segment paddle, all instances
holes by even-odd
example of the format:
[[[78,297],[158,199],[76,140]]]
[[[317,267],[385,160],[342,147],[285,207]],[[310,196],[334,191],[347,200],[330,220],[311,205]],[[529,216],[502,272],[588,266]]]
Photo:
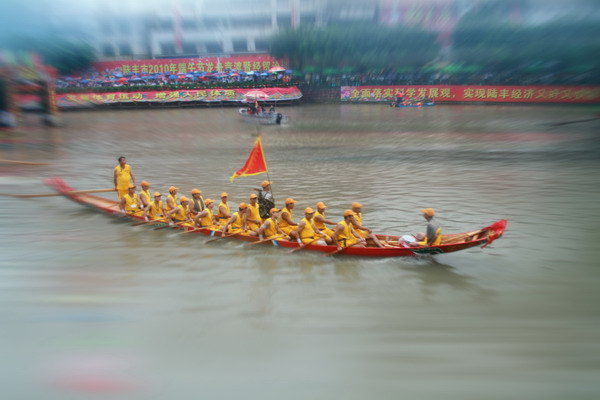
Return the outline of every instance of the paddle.
[[[182,232],[177,233],[179,234],[182,234],[194,232],[200,231],[201,230],[206,228],[199,227],[198,228],[190,229],[191,230],[186,230]]]
[[[25,195],[23,194],[16,194],[0,193],[1,196],[6,196],[18,198],[33,198],[46,197],[61,196],[71,194],[71,195],[91,193],[95,193],[114,192],[116,189],[95,189],[93,190],[87,190],[69,191],[62,193],[40,194]]]
[[[217,238],[212,239],[205,242],[206,243],[210,243],[219,240],[223,238],[230,237],[235,235],[238,233],[232,233],[228,234],[225,234]]]
[[[342,248],[333,252],[327,253],[326,253],[322,256],[332,256],[339,253],[345,249],[348,248],[352,247],[359,243],[361,243],[359,240],[351,245],[344,248]]]
[[[10,163],[24,165],[35,165],[33,166],[42,165],[49,165],[49,163],[30,162],[22,161],[9,160],[5,159],[0,159],[0,163]]]
[[[287,254],[291,254],[297,251],[301,250],[310,245],[323,238],[319,237],[315,239],[314,239],[311,241],[310,242],[301,244],[300,246],[287,252]]]
[[[263,243],[269,241],[278,239],[284,237],[284,235],[276,235],[276,236],[269,238],[263,239],[256,242],[249,243],[245,243],[249,245],[254,245]]]
[[[150,221],[145,221],[139,222],[132,224],[132,226],[136,226],[148,224],[153,224],[166,223],[166,221],[156,220],[148,220]]]

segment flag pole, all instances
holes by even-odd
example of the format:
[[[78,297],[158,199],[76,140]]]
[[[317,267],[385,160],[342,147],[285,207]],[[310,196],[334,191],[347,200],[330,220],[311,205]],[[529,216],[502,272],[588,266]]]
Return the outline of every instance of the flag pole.
[[[261,134],[259,126],[256,127],[258,137],[261,141],[261,149],[263,153],[263,157],[265,160],[265,164],[268,165],[266,162],[266,156],[264,150],[264,148],[262,148],[262,141]],[[271,181],[271,179],[269,175],[269,171],[268,168],[266,169],[267,179],[270,183]],[[271,187],[271,193],[273,201],[273,204],[275,204],[275,199],[274,197],[272,185],[270,185]]]

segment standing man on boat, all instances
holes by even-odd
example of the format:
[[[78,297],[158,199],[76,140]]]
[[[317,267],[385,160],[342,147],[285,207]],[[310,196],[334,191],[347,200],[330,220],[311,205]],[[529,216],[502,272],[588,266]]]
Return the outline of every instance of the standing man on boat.
[[[222,191],[221,196],[221,202],[219,205],[217,218],[220,226],[224,226],[231,217],[230,210],[229,206],[227,205],[228,197],[228,193]]]
[[[270,210],[275,207],[274,199],[271,190],[271,186],[272,182],[266,180],[261,183],[262,189],[254,188],[258,193],[258,201],[259,205],[260,217],[264,220],[270,218]]]
[[[326,205],[324,202],[318,202],[316,205],[317,210],[313,218],[316,227],[322,232],[330,238],[333,234],[333,230],[327,227],[326,228],[326,224],[333,225],[337,225],[336,223],[330,220],[327,220],[325,215]]]
[[[337,247],[337,251],[340,251],[344,248],[352,246],[353,247],[366,247],[366,240],[356,232],[353,226],[355,213],[351,210],[345,210],[343,214],[344,219],[338,223],[332,236],[332,243]]]
[[[352,211],[355,213],[352,219],[353,224],[356,231],[363,238],[372,240],[376,246],[381,248],[385,247],[379,240],[369,227],[368,229],[362,225],[362,209],[363,205],[355,201],[352,205]]]
[[[202,196],[202,191],[196,188],[194,188],[191,192],[192,197],[191,202],[190,211],[193,217],[197,216],[197,214],[204,210],[205,206],[205,202]]]
[[[152,198],[149,192],[150,184],[150,183],[146,181],[143,181],[140,183],[142,188],[139,197],[140,208],[145,210],[150,204],[152,200]]]
[[[214,204],[214,200],[210,199],[205,199],[205,208],[201,212],[197,214],[195,220],[195,224],[197,227],[210,229],[213,230],[218,230],[220,227],[217,220],[214,215],[212,211]]]
[[[248,203],[249,214],[247,218],[248,228],[249,231],[257,231],[260,227],[262,223],[262,219],[261,218],[259,209],[259,205],[257,201],[257,195],[253,193],[249,195],[249,205]]]
[[[299,240],[296,230],[298,224],[293,221],[293,213],[292,211],[295,205],[296,201],[292,198],[288,198],[285,202],[285,208],[281,212],[279,221],[279,225],[282,231],[295,240]]]
[[[119,165],[116,166],[114,170],[114,183],[115,189],[118,193],[119,199],[122,199],[124,195],[128,193],[128,189],[131,184],[136,185],[135,177],[129,164],[126,163],[126,157],[120,156],[118,159]]]
[[[430,208],[426,208],[420,210],[423,214],[423,216],[427,222],[426,238],[426,242],[425,247],[437,246],[441,244],[442,237],[441,232],[442,230],[439,224],[434,219],[435,213],[434,209]]]

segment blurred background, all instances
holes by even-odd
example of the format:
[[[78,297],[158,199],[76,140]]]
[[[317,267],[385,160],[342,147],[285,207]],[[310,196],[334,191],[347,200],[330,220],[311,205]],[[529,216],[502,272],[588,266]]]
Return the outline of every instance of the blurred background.
[[[0,382],[3,400],[250,398],[265,400],[397,399],[442,400],[597,400],[600,392],[600,274],[599,270],[600,162],[600,8],[597,0],[160,0],[3,0],[0,6],[0,95],[0,110],[12,110],[17,117],[0,130]],[[337,223],[352,201],[364,203],[364,224],[379,233],[399,235],[425,230],[420,208],[433,207],[445,233],[468,232],[505,217],[509,222],[505,236],[488,247],[425,258],[383,259],[324,257],[303,250],[290,255],[273,246],[247,246],[235,240],[210,243],[201,235],[182,235],[113,219],[60,197],[22,198],[51,192],[42,182],[56,175],[78,190],[112,188],[117,157],[125,155],[138,181],[149,180],[153,193],[177,185],[186,196],[195,187],[214,200],[225,189],[233,206],[248,199],[265,175],[228,180],[244,164],[257,136],[261,135],[276,201],[292,196],[299,201],[296,212],[324,200],[329,218]],[[294,94],[277,108],[289,118],[288,125],[254,126],[239,118],[239,98],[223,93],[256,88]],[[424,94],[470,95],[468,102],[436,101],[435,107],[389,108],[398,87]],[[11,92],[32,96],[50,114],[41,125],[34,113],[18,113]],[[181,100],[166,102],[166,95],[189,91],[213,94],[186,108]],[[73,111],[58,113],[54,89],[62,99],[73,95]],[[89,107],[92,99],[111,104],[115,107]],[[164,96],[146,107],[138,91],[153,99]],[[342,92],[358,104],[340,101]]]

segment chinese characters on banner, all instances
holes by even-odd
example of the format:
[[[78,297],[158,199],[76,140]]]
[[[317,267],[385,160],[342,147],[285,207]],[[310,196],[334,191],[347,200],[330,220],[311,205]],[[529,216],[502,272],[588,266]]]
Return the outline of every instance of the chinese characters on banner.
[[[600,103],[600,86],[483,86],[447,85],[430,85],[414,86],[341,86],[341,100],[355,102],[377,102],[394,100],[398,94],[403,92],[404,98],[417,97],[427,97],[438,102],[508,102],[513,103],[517,102],[532,103]]]
[[[120,103],[153,102],[161,103],[172,102],[188,102],[192,101],[209,102],[221,102],[225,101],[240,102],[246,99],[245,93],[257,89],[204,89],[202,90],[173,90],[138,92],[83,93],[59,94],[56,95],[58,104],[61,108]],[[259,90],[268,96],[263,101],[287,101],[301,98],[302,94],[297,87],[290,87],[286,88],[262,88]]]
[[[216,71],[221,72],[227,69],[234,69],[247,72],[268,70],[275,66],[281,66],[281,62],[270,56],[267,55],[263,56],[216,57],[170,59],[154,59],[104,62],[94,62],[93,65],[99,72],[106,70],[120,69],[123,74],[129,74],[129,73],[146,75],[157,74],[186,74],[192,72],[209,72]]]

